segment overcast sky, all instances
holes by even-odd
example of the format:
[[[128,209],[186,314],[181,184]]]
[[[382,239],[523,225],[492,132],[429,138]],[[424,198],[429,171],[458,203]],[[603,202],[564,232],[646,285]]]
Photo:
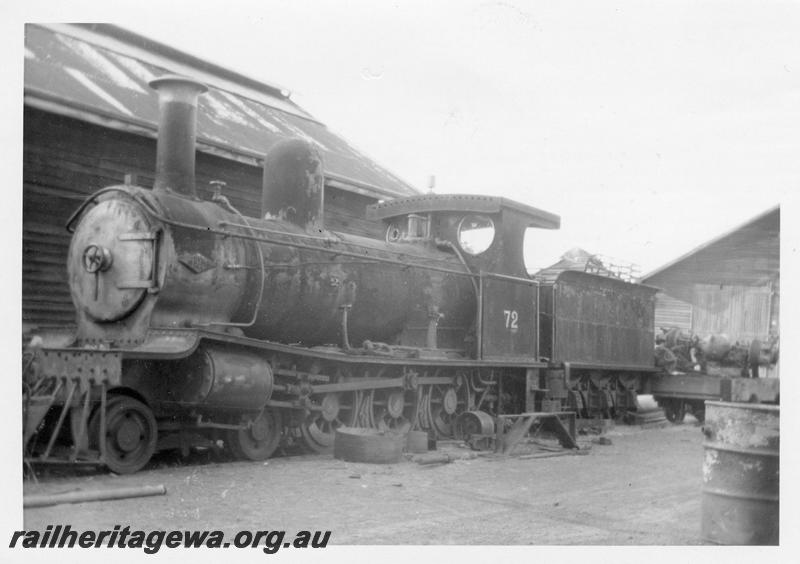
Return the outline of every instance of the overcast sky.
[[[547,266],[573,246],[640,264],[646,273],[774,205],[790,200],[800,181],[800,4],[779,2],[505,1],[396,2],[370,1],[227,2],[122,2],[123,10],[76,0],[66,9],[35,12],[26,21],[108,21],[291,91],[293,99],[369,156],[424,191],[430,175],[436,175],[436,193],[482,193],[508,197],[562,216],[560,232],[535,231],[527,241],[528,267]]]

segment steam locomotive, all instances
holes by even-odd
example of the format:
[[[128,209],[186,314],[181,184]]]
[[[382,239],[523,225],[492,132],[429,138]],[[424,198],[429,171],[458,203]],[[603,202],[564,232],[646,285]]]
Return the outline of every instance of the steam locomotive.
[[[159,93],[160,116],[154,189],[128,184],[106,187],[86,199],[66,225],[72,235],[68,258],[68,280],[77,315],[77,330],[41,333],[24,378],[24,449],[27,462],[100,463],[121,474],[139,471],[157,450],[223,443],[238,459],[263,460],[282,442],[299,442],[316,452],[330,452],[337,427],[345,425],[404,431],[419,428],[439,437],[450,437],[461,414],[569,413],[584,417],[612,417],[637,409],[636,394],[646,392],[649,376],[658,371],[653,362],[655,288],[580,272],[563,272],[541,281],[528,277],[523,260],[523,242],[527,228],[558,229],[559,216],[500,197],[464,195],[420,195],[369,205],[368,217],[385,225],[385,241],[329,231],[323,222],[323,164],[316,147],[298,139],[279,142],[265,157],[261,219],[242,216],[226,199],[220,182],[211,200],[198,199],[194,177],[196,110],[205,85],[183,77],[165,76],[150,83]]]

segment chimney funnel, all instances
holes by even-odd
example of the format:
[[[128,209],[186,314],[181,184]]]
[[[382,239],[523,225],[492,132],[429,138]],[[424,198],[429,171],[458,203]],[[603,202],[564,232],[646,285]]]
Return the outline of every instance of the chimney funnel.
[[[176,75],[167,75],[150,81],[149,86],[158,92],[159,102],[159,116],[156,171],[154,190],[168,190],[192,199],[197,199],[195,184],[195,159],[197,103],[199,95],[207,91],[206,85],[192,79]]]

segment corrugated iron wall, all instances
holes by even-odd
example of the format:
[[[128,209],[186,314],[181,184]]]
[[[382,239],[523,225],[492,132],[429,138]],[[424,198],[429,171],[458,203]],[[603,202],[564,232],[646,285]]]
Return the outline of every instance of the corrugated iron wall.
[[[695,284],[693,291],[694,295],[693,331],[700,335],[715,333],[723,333],[735,340],[765,339],[770,332],[771,289],[767,286],[725,286],[702,284]]]
[[[74,312],[66,281],[66,260],[69,238],[64,226],[68,218],[88,194],[107,185],[122,183],[125,173],[137,174],[140,185],[151,186],[155,162],[155,140],[131,133],[121,132],[26,107],[24,117],[23,188],[23,256],[22,303],[23,329],[35,325],[57,325],[74,322]],[[218,179],[227,182],[226,194],[234,205],[247,215],[255,217],[259,214],[262,173],[260,168],[199,152],[197,159],[197,181],[200,197],[210,197],[208,181]],[[328,228],[371,237],[383,237],[382,226],[364,218],[365,209],[374,199],[326,186],[325,219]]]

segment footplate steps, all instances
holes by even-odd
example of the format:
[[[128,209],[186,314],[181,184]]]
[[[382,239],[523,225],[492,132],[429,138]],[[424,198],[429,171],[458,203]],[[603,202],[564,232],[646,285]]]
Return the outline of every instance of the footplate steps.
[[[508,455],[513,449],[530,431],[534,424],[539,424],[539,429],[553,433],[564,448],[573,449],[579,448],[575,438],[575,414],[571,412],[533,412],[511,415],[497,415],[496,427],[495,453]],[[514,421],[510,429],[506,431],[504,423],[508,420]],[[566,418],[567,426],[561,420]]]

